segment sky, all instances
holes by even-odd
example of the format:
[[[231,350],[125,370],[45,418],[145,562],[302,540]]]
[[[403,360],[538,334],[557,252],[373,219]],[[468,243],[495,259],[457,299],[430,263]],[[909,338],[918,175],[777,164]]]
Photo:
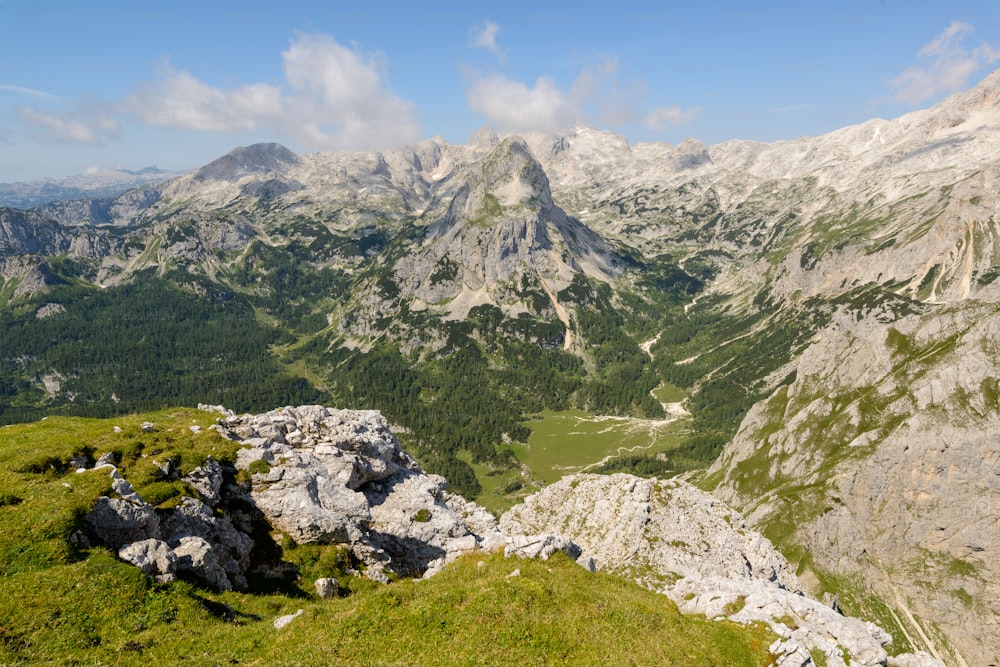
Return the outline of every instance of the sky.
[[[835,2],[521,2],[339,2],[212,0],[139,3],[134,1],[0,0],[0,182],[29,181],[105,168],[186,170],[200,166],[238,146],[274,140],[298,152],[397,148],[437,136],[461,145],[480,127],[489,126],[502,133],[565,131],[582,124],[623,134],[630,142],[661,141],[674,144],[690,137],[710,145],[731,139],[769,141],[819,135],[875,117],[893,118],[973,86],[1000,65],[1000,1],[846,0]]]

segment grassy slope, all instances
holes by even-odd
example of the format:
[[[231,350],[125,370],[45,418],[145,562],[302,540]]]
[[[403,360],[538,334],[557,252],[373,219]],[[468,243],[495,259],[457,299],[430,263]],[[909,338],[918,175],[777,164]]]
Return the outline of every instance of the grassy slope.
[[[530,422],[532,433],[526,445],[514,444],[512,448],[520,461],[530,468],[534,476],[550,484],[585,467],[599,463],[602,459],[632,452],[650,455],[669,450],[677,446],[689,425],[687,420],[665,424],[661,421],[609,416],[597,416],[577,410],[555,411],[545,410],[540,421]]]
[[[106,420],[57,418],[0,429],[0,664],[252,664],[419,665],[519,664],[644,664],[767,665],[771,636],[766,630],[681,616],[671,601],[618,577],[590,573],[561,556],[546,562],[505,560],[499,554],[467,557],[429,581],[400,581],[384,587],[351,577],[343,582],[351,594],[324,602],[311,595],[311,581],[342,566],[332,546],[285,548],[284,559],[297,565],[302,577],[281,591],[265,594],[208,592],[184,582],[156,584],[100,547],[75,550],[68,541],[95,498],[109,489],[109,478],[104,470],[77,474],[67,465],[73,453],[117,451],[126,478],[149,483],[151,459],[173,457],[187,471],[210,454],[221,460],[231,459],[234,447],[210,431],[191,432],[192,423],[206,428],[215,418],[210,414],[184,409]],[[272,619],[301,609],[305,612],[285,629],[275,631]],[[143,433],[138,426],[147,419],[158,426],[155,433]],[[521,576],[508,576],[518,567]]]

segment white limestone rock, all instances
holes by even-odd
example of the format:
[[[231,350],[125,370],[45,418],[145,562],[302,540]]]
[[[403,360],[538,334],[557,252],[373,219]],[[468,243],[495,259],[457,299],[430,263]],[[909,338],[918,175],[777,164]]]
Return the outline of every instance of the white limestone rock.
[[[216,516],[211,507],[197,499],[183,497],[175,508],[162,522],[161,528],[163,539],[167,540],[175,550],[183,547],[181,555],[190,555],[194,564],[191,568],[211,585],[226,590],[233,588],[243,591],[247,586],[245,575],[250,567],[250,556],[254,542],[247,534],[235,528],[227,518]],[[211,551],[211,556],[198,555],[204,550]],[[199,538],[196,542],[185,541],[191,538]]]
[[[680,480],[649,480],[623,474],[607,476],[582,474],[569,476],[526,499],[501,517],[500,528],[509,534],[523,534],[512,539],[515,544],[528,543],[530,533],[559,533],[582,548],[581,564],[631,577],[642,585],[670,596],[683,612],[747,623],[764,621],[783,637],[771,649],[783,667],[800,667],[811,664],[810,651],[822,650],[831,666],[843,667],[845,651],[853,665],[867,667],[884,666],[887,654],[883,647],[891,638],[877,626],[841,615],[829,607],[802,595],[795,573],[767,539],[749,528],[741,516],[715,498]],[[794,620],[795,629],[782,624],[788,618]],[[530,543],[533,551],[541,543]]]
[[[779,643],[781,653],[786,656],[780,664],[801,665],[790,656],[797,656],[815,649],[826,654],[830,667],[845,667],[844,652],[850,657],[850,664],[859,667],[879,667],[885,664],[887,653],[884,646],[891,642],[891,636],[874,624],[843,615],[818,601],[759,580],[739,581],[717,577],[697,578],[689,577],[663,589],[683,613],[704,615],[708,618],[724,618],[746,624],[758,621],[767,623],[783,639]]]
[[[560,536],[548,534],[540,535],[516,535],[509,538],[504,550],[505,558],[515,556],[523,558],[547,560],[557,552],[563,552],[570,558],[574,560],[581,558],[581,550],[579,546]],[[584,565],[588,569],[592,569],[588,566]]]
[[[295,613],[278,617],[274,620],[273,625],[276,630],[280,630],[290,624],[294,619],[298,617],[303,613],[303,609],[298,609]]]
[[[314,583],[315,590],[318,597],[322,599],[329,599],[337,597],[339,593],[339,582],[336,578],[328,577],[317,579]]]
[[[741,516],[711,496],[684,482],[676,480],[650,480],[622,474],[610,475],[581,474],[567,477],[535,494],[503,515],[498,526],[508,535],[547,533],[564,535],[583,548],[583,556],[593,558],[597,568],[651,579],[647,583],[652,586],[659,579],[675,579],[686,576],[717,576],[744,580],[761,579],[794,591],[800,590],[797,579],[786,561],[763,536],[749,529]]]
[[[154,577],[157,581],[166,582],[175,580],[178,561],[177,556],[166,542],[154,538],[150,538],[122,546],[118,551],[118,557],[122,560],[133,565],[146,574]]]
[[[160,535],[160,523],[154,508],[147,504],[141,504],[105,497],[99,497],[93,509],[86,516],[84,522],[91,533],[99,537],[100,541],[117,551],[123,546],[148,539],[158,539]]]
[[[220,493],[223,482],[223,473],[222,466],[210,455],[204,465],[197,467],[182,478],[197,490],[202,500],[211,506],[217,505],[221,498]]]
[[[216,554],[217,550],[213,544],[201,537],[195,536],[187,536],[179,539],[172,552],[176,559],[176,571],[189,571],[209,585],[218,590],[229,590],[233,587],[226,570],[222,567]]]
[[[299,406],[224,420],[221,428],[245,446],[237,455],[237,469],[247,469],[257,461],[266,461],[269,470],[252,474],[252,499],[274,527],[299,543],[349,543],[365,564],[368,577],[382,581],[386,571],[412,576],[432,574],[459,555],[482,548],[484,538],[492,549],[503,545],[494,521],[483,509],[445,494],[446,482],[441,476],[423,474],[416,462],[402,450],[384,418],[376,411],[337,410],[318,406]],[[461,507],[462,514],[473,515],[483,537],[471,531],[449,501]]]

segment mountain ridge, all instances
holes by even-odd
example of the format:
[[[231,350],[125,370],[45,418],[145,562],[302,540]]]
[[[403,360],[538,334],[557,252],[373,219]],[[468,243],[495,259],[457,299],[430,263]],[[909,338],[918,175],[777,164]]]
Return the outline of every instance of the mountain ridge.
[[[583,127],[561,134],[502,138],[485,128],[460,147],[436,138],[401,151],[295,154],[275,144],[241,148],[195,172],[104,202],[60,203],[26,211],[0,209],[0,316],[22,336],[3,342],[2,410],[119,409],[123,373],[68,357],[55,359],[42,342],[74,338],[93,303],[126,297],[129,288],[170,289],[246,325],[271,342],[261,353],[299,380],[298,388],[380,408],[410,431],[416,453],[472,495],[488,473],[518,470],[514,443],[525,443],[540,411],[572,408],[647,421],[664,414],[655,392],[672,387],[683,394],[692,419],[679,444],[648,450],[651,456],[605,462],[674,473],[708,467],[701,482],[745,512],[798,562],[816,593],[833,572],[861,576],[913,618],[931,618],[937,630],[912,620],[913,635],[933,636],[941,659],[951,664],[996,662],[1000,632],[988,582],[1000,561],[990,545],[1000,538],[989,521],[970,524],[988,540],[962,545],[965,534],[912,539],[917,525],[954,525],[978,494],[993,498],[988,431],[998,417],[989,334],[1000,295],[1000,187],[1000,75],[997,71],[971,90],[894,120],[875,119],[817,137],[777,142],[630,144],[618,135]],[[939,442],[961,453],[961,479],[896,464],[924,460],[948,464]],[[928,551],[953,559],[901,581],[887,575]],[[941,500],[915,510],[894,500],[927,492]],[[895,514],[882,515],[874,499],[891,486]],[[874,545],[861,555],[850,540],[859,534]],[[886,521],[877,535],[864,526],[873,515]],[[802,498],[801,517],[788,509],[786,497]],[[97,386],[84,404],[79,385]],[[150,321],[171,316],[144,307]],[[890,520],[912,510],[913,518],[902,524]],[[159,340],[146,328],[138,340]]]

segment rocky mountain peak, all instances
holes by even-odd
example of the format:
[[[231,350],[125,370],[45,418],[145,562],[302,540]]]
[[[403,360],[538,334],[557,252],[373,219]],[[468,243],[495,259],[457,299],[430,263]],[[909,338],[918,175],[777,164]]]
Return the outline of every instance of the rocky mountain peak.
[[[521,137],[507,137],[470,170],[466,183],[469,193],[462,210],[463,217],[468,220],[487,221],[494,218],[507,217],[512,213],[541,208],[550,209],[553,205],[547,175]]]
[[[238,147],[198,170],[193,177],[195,181],[217,180],[232,181],[251,175],[285,171],[287,168],[299,165],[299,157],[289,149],[277,143],[260,143],[245,147]]]
[[[496,147],[500,142],[499,135],[491,128],[484,126],[473,133],[468,142],[468,148],[482,152],[489,151]]]

